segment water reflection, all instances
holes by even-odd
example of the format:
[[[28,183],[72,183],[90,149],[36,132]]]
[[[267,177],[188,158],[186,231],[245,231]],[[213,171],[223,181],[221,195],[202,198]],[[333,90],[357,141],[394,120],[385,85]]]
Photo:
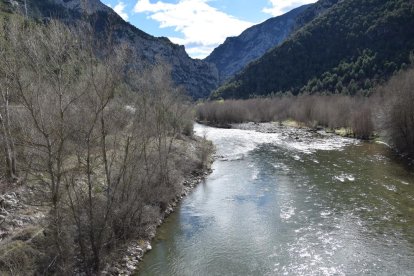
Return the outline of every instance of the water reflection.
[[[414,178],[412,174],[389,157],[387,148],[383,145],[364,143],[329,135],[304,133],[300,141],[291,135],[288,128],[277,134],[259,133],[252,131],[215,129],[196,125],[197,133],[207,132],[207,137],[216,143],[219,160],[212,165],[214,170],[205,183],[197,187],[160,229],[152,251],[144,259],[138,275],[366,275],[414,275]]]

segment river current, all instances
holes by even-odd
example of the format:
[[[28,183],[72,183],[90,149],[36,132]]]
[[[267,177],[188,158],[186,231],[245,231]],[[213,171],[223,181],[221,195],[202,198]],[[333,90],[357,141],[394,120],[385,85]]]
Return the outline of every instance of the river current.
[[[159,229],[151,252],[146,254],[136,275],[354,275],[414,275],[414,175],[403,163],[398,161],[386,145],[370,142],[363,142],[324,133],[311,133],[304,130],[282,127],[275,133],[263,133],[251,130],[231,129],[219,129],[195,124],[196,135],[205,135],[216,147],[216,161],[212,164],[213,173],[189,195]]]

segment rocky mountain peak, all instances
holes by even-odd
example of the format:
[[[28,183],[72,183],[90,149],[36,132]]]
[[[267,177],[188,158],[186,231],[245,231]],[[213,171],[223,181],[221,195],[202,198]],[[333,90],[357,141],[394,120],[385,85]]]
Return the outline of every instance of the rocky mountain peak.
[[[68,9],[80,11],[85,9],[87,13],[90,14],[100,11],[107,11],[111,9],[108,7],[99,0],[53,0],[55,3],[63,5],[64,7]]]

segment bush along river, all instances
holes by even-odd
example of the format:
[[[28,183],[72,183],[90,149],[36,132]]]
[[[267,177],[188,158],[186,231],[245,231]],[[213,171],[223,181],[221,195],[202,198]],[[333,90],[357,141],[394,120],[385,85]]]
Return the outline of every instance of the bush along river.
[[[153,244],[153,250],[146,254],[136,275],[414,275],[414,174],[401,162],[396,161],[391,150],[384,145],[372,142],[363,142],[333,135],[267,124],[256,125],[250,124],[239,126],[245,129],[219,129],[196,124],[195,130],[198,135],[206,135],[215,145],[217,158],[213,165],[213,173],[189,195],[159,229]],[[275,133],[264,133],[270,130]]]

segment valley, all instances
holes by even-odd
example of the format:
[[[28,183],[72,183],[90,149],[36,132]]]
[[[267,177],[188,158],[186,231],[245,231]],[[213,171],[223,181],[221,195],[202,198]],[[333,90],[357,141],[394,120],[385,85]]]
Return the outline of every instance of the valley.
[[[133,0],[0,0],[0,223],[0,275],[344,275],[413,275],[414,249],[414,2],[405,0],[302,0],[292,3],[262,0],[231,3],[227,0]]]

